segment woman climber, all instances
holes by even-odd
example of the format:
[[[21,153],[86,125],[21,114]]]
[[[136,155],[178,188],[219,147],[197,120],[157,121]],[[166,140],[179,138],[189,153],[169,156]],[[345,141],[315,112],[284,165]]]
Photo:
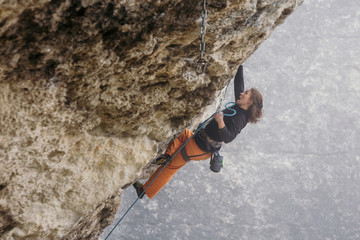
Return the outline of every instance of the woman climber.
[[[256,88],[252,88],[244,92],[243,66],[239,66],[234,81],[234,87],[236,104],[230,109],[226,109],[215,114],[213,119],[209,122],[205,128],[200,131],[192,138],[193,133],[187,129],[176,139],[170,143],[165,153],[155,160],[157,164],[169,161],[172,155],[177,152],[182,145],[191,138],[179,154],[175,155],[171,160],[164,168],[160,166],[148,180],[144,185],[138,181],[133,184],[139,197],[142,198],[144,189],[147,196],[152,199],[171,178],[178,170],[191,160],[205,160],[210,158],[213,152],[218,151],[221,147],[222,143],[228,143],[234,140],[235,138],[248,123],[257,123],[262,116],[262,95]],[[231,116],[232,109],[236,111],[235,115]]]

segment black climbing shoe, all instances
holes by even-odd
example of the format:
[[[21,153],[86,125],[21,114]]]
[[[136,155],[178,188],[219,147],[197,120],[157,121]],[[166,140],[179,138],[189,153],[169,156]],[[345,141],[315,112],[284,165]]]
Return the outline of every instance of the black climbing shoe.
[[[140,199],[142,199],[144,195],[143,192],[144,192],[143,188],[143,184],[141,182],[137,181],[133,184],[133,186],[136,190],[138,197],[140,197]]]
[[[171,158],[172,157],[168,154],[163,154],[161,155],[156,159],[153,161],[153,164],[162,165],[168,162]]]

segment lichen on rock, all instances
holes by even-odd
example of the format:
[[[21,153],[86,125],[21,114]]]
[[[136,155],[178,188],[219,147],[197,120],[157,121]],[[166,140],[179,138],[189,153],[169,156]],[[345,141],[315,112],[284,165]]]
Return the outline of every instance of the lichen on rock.
[[[199,57],[200,29],[202,1],[154,1],[66,0],[60,1],[40,0],[36,1],[0,1],[0,171],[0,234],[6,239],[79,239],[87,237],[96,238],[111,220],[120,204],[121,188],[152,171],[150,161],[160,153],[171,139],[185,127],[194,127],[204,116],[204,109],[215,109],[218,99],[239,65],[245,61],[271,33],[304,0],[246,0],[242,1],[207,0],[208,13],[205,57],[209,63],[205,74],[195,74],[195,63]]]

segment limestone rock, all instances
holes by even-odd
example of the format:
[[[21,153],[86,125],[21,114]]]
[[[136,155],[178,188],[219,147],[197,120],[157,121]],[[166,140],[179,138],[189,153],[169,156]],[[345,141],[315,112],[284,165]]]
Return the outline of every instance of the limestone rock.
[[[123,0],[62,0],[14,1],[0,0],[0,227],[0,236],[5,239],[67,239],[96,238],[111,221],[120,203],[121,188],[139,178],[152,169],[148,163],[162,151],[168,142],[186,126],[194,127],[206,108],[214,109],[222,91],[232,77],[238,66],[246,60],[271,33],[304,0],[207,0],[208,10],[205,57],[209,63],[205,74],[195,74],[195,64],[200,55],[199,50],[202,1],[184,0],[145,1]]]

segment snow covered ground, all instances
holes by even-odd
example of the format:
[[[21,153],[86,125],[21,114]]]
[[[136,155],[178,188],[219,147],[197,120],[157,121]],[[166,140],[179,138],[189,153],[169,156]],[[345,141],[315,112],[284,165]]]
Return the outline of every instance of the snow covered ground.
[[[271,36],[244,65],[247,88],[256,87],[263,92],[265,116],[261,122],[246,127],[236,141],[224,146],[221,152],[225,159],[225,168],[218,174],[209,171],[209,161],[191,162],[181,169],[164,189],[152,200],[145,198],[137,203],[109,239],[133,239],[152,240],[156,239],[179,240],[189,239],[266,240],[276,239],[293,240],[323,240],[327,239],[350,240],[360,239],[360,43],[360,4],[358,0],[307,0]],[[116,222],[137,197],[133,188],[129,188],[123,193],[121,211],[117,214]],[[101,237],[105,238],[113,226],[109,226]],[[228,100],[233,101],[233,94],[229,90]]]

